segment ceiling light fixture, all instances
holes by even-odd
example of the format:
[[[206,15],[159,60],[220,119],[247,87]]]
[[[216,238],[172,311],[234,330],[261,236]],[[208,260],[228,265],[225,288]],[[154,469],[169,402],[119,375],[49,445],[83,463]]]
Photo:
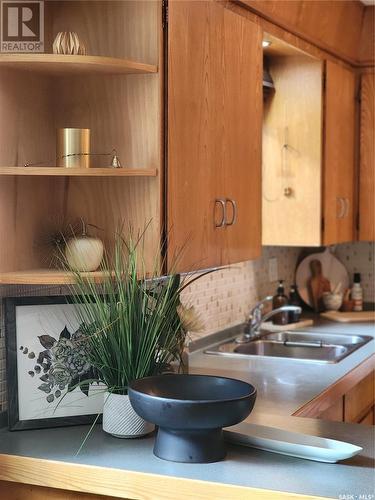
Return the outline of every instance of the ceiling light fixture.
[[[262,43],[262,47],[265,48],[270,46],[272,42],[268,40],[263,40]]]

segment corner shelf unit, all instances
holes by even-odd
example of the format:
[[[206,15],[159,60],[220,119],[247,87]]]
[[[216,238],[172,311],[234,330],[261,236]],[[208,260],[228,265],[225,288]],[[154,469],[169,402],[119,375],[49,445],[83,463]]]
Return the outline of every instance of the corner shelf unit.
[[[91,2],[62,0],[57,2],[45,2],[45,46],[48,53],[0,53],[0,234],[6,236],[0,245],[0,285],[59,285],[74,284],[75,274],[48,267],[51,251],[49,238],[59,230],[62,221],[68,224],[82,218],[94,227],[92,233],[103,241],[107,252],[111,257],[118,225],[142,232],[149,221],[144,256],[146,269],[153,270],[156,256],[160,255],[160,235],[163,222],[164,96],[163,53],[162,1],[152,0],[147,2],[108,0],[104,2]],[[67,127],[91,129],[91,150],[100,153],[115,150],[125,168],[111,168],[107,160],[99,155],[92,158],[91,168],[66,168],[56,166],[56,130]],[[54,36],[67,28],[77,33],[89,55],[51,54]],[[86,275],[88,279],[101,283],[104,273],[97,271]],[[29,161],[32,165],[24,167]]]
[[[157,177],[157,168],[145,169],[119,168],[112,168],[108,167],[104,168],[76,168],[54,167],[0,167],[0,176],[37,176],[78,177]]]
[[[67,75],[104,74],[109,75],[157,73],[159,68],[155,65],[147,64],[136,61],[118,58],[101,56],[79,55],[43,54],[0,54],[0,68],[8,68],[29,71],[33,71],[51,75],[58,75],[62,74]]]

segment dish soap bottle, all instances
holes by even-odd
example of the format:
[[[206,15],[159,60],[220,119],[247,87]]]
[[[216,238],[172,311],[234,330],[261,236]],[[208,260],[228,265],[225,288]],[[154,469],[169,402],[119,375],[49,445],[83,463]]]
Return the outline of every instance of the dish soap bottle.
[[[361,277],[360,273],[354,273],[354,281],[351,293],[352,300],[354,301],[353,311],[358,312],[362,311],[363,309],[363,291],[361,285]]]
[[[297,285],[292,285],[290,289],[289,300],[289,305],[292,305],[301,307],[301,301],[299,297],[297,289]],[[293,311],[289,311],[288,315],[289,323],[296,323],[300,321],[301,313]]]
[[[288,304],[288,299],[286,295],[285,296],[285,291],[284,287],[283,280],[279,280],[279,283],[276,294],[273,298],[272,305],[274,310]],[[273,323],[277,325],[284,325],[288,324],[288,311],[276,314],[273,318]]]

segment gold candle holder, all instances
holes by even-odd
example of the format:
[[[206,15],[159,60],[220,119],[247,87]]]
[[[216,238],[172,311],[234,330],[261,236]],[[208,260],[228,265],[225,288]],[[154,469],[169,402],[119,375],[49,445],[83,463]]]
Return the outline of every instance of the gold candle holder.
[[[70,128],[57,129],[57,166],[68,168],[90,168],[90,129]]]

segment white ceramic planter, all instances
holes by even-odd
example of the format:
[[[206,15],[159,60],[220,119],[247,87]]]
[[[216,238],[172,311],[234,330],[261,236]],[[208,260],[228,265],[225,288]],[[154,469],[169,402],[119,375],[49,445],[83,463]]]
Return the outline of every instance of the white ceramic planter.
[[[103,419],[103,430],[112,435],[119,438],[136,438],[147,434],[153,431],[155,426],[141,418],[134,410],[127,395],[123,395],[113,394],[106,392],[104,396]]]

